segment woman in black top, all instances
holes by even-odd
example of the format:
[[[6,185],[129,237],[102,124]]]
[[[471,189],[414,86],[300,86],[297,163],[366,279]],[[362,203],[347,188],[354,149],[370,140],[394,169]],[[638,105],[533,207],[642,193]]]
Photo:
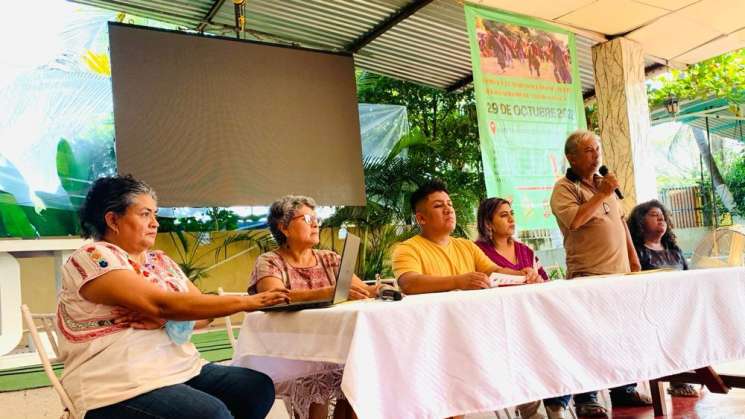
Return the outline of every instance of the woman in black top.
[[[641,265],[642,270],[661,268],[684,270],[689,268],[680,248],[678,247],[669,214],[664,205],[655,199],[636,206],[632,211],[628,221],[629,230]],[[680,383],[672,383],[668,391],[672,396],[693,397],[699,396],[697,392],[690,384]]]

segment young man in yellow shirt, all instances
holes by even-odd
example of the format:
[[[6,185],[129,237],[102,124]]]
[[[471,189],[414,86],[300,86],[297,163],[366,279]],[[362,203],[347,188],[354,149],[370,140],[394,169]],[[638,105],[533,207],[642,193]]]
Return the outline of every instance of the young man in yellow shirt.
[[[392,267],[400,288],[405,294],[414,294],[449,291],[457,289],[470,290],[490,288],[489,274],[496,272],[515,275],[525,275],[528,282],[541,282],[542,278],[531,268],[521,271],[515,271],[497,266],[470,240],[450,236],[456,226],[456,215],[445,184],[437,180],[433,180],[419,187],[412,195],[410,200],[411,206],[421,230],[420,234],[399,244],[393,251],[392,260]],[[518,406],[521,416],[527,419],[544,419],[543,415],[537,413],[541,401],[537,401]]]
[[[450,236],[456,226],[456,215],[445,184],[436,179],[423,185],[411,195],[411,206],[421,230],[420,234],[399,244],[393,251],[392,260],[392,268],[402,291],[407,294],[413,294],[448,291],[457,289],[468,290],[490,288],[489,274],[497,272],[515,275],[526,275],[528,282],[539,282],[540,276],[532,269],[516,271],[497,266],[470,240]]]

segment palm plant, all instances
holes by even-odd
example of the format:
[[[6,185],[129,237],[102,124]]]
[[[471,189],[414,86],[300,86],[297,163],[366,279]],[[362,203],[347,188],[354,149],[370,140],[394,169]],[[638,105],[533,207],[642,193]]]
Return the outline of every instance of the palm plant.
[[[212,236],[212,232],[204,231],[188,232],[181,230],[173,230],[168,233],[176,252],[174,259],[187,277],[196,285],[202,279],[209,276],[209,271],[217,267],[254,250],[264,252],[276,246],[274,240],[267,230],[255,230],[227,232],[218,245],[209,245]],[[245,243],[249,246],[231,255],[229,251],[233,244]]]
[[[475,210],[479,201],[485,194],[473,92],[470,88],[460,92],[451,93],[359,70],[357,74],[358,102],[406,105],[408,118],[412,128],[409,134],[402,137],[385,158],[366,158],[364,164],[367,201],[365,207],[341,207],[324,225],[334,227],[349,226],[357,229],[364,241],[357,272],[365,279],[373,279],[376,273],[390,275],[388,256],[393,244],[417,234],[418,229],[409,206],[409,199],[412,192],[425,181],[437,178],[448,184],[458,220],[454,235],[467,237],[470,225],[475,222]]]
[[[325,227],[339,227],[356,228],[363,241],[357,272],[365,280],[373,280],[378,273],[384,276],[392,275],[389,260],[390,252],[393,244],[407,239],[417,234],[419,230],[409,206],[409,198],[419,185],[441,174],[431,170],[426,161],[411,154],[405,158],[396,157],[364,159],[367,202],[365,207],[353,206],[341,207],[323,223]],[[456,227],[455,236],[467,237],[468,225],[473,222],[475,206],[480,198],[478,194],[462,188],[457,188],[450,192],[459,221]],[[457,185],[462,184],[467,175],[460,172],[446,172],[449,178],[443,178],[447,182]]]

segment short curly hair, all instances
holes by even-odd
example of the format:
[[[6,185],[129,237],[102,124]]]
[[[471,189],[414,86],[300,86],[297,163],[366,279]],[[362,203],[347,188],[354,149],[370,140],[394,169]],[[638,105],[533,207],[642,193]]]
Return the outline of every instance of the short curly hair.
[[[83,238],[92,238],[100,241],[105,235],[108,229],[105,219],[106,213],[113,212],[120,215],[124,214],[129,206],[133,204],[135,199],[138,195],[147,194],[157,201],[155,191],[144,182],[136,179],[130,175],[103,177],[93,182],[79,211],[79,216]]]
[[[316,204],[314,199],[306,196],[290,195],[286,195],[273,203],[270,207],[267,219],[270,231],[276,242],[280,247],[287,243],[287,238],[280,229],[280,226],[286,228],[294,217],[297,210],[305,206],[315,210]]]

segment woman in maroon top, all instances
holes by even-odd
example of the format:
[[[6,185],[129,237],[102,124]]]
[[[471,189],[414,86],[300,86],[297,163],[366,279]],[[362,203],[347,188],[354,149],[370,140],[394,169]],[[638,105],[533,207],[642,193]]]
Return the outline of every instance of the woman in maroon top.
[[[508,200],[500,198],[489,198],[481,202],[478,211],[478,227],[479,237],[476,243],[481,249],[493,262],[502,267],[524,272],[529,278],[528,282],[542,282],[549,279],[531,248],[524,244],[514,240],[515,224],[514,213]]]
[[[495,263],[501,267],[524,272],[528,283],[542,282],[548,280],[548,276],[529,247],[513,239],[515,228],[514,213],[509,202],[501,198],[489,198],[481,202],[478,211],[478,225],[479,239],[474,243]],[[543,415],[538,412],[541,401],[534,401],[517,406],[521,417],[529,419],[545,419]],[[550,418],[559,417],[548,412],[550,408],[547,404],[546,408]]]

